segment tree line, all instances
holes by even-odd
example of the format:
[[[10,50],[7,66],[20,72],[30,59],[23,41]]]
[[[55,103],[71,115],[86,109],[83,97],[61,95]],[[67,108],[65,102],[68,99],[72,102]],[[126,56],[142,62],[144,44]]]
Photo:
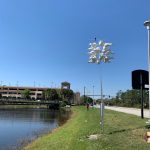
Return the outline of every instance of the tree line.
[[[56,100],[63,101],[67,103],[69,103],[71,99],[72,99],[74,94],[72,90],[68,89],[48,89],[44,91],[43,90],[41,98],[39,99],[47,101],[52,101]],[[22,98],[27,99],[31,99],[30,95],[31,93],[32,92],[28,89],[25,89],[25,90],[21,92]]]
[[[83,94],[80,98],[80,104],[87,104],[85,103],[93,104],[93,99],[91,97],[84,95]]]
[[[117,92],[115,97],[114,98],[110,98],[110,95],[109,98],[104,98],[103,96],[103,100],[105,104],[105,105],[114,106],[129,107],[133,107],[140,108],[141,106],[141,92],[140,90],[136,90],[132,89],[134,90],[128,90],[124,91],[120,90]],[[148,90],[143,90],[143,94],[144,108],[148,108],[149,106],[149,95]],[[92,104],[93,103],[93,99],[90,97],[82,95],[80,99],[81,99],[81,103],[84,104],[88,103]],[[97,103],[100,103],[101,101],[101,99],[96,100]]]
[[[131,107],[141,107],[141,91],[139,90],[131,90],[121,91],[122,90],[118,91],[115,98],[111,98],[110,100],[105,100],[104,103],[105,101],[105,105],[109,105],[111,106],[115,105],[116,106]],[[149,97],[148,90],[144,90],[143,92],[144,98],[143,96],[144,104],[144,108],[148,108],[149,104]]]

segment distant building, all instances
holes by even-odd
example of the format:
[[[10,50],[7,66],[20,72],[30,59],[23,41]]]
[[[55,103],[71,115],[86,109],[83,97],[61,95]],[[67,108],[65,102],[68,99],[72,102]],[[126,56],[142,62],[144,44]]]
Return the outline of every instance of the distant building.
[[[43,90],[44,92],[46,90],[51,88],[47,87],[32,87],[16,86],[8,86],[2,85],[4,86],[0,86],[0,93],[3,98],[11,98],[20,99],[24,97],[22,97],[22,93],[24,90],[28,90],[30,91],[30,95],[29,95],[31,99],[35,100],[42,99],[43,97]],[[71,103],[77,104],[81,104],[80,99],[80,94],[81,93],[78,92],[74,93],[74,97],[71,99]],[[66,82],[62,82],[61,85],[61,89],[70,89],[70,83]],[[56,90],[58,90],[57,88]]]
[[[62,82],[61,85],[61,89],[70,89],[70,83],[65,81],[66,82]]]
[[[42,97],[42,95],[43,91],[48,89],[49,88],[35,87],[27,87],[11,86],[0,86],[0,92],[2,96],[2,97],[11,98],[22,98],[22,92],[27,89],[30,91],[30,98],[32,99],[36,99],[34,100],[38,99],[41,99]]]
[[[81,93],[77,92],[75,93],[74,94],[73,103],[77,105],[80,105],[81,103],[80,98],[80,94]]]

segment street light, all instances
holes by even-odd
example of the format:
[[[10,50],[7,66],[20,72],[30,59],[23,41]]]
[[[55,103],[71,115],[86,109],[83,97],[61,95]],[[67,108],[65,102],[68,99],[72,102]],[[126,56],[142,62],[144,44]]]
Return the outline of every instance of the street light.
[[[94,84],[93,86],[93,108],[94,106]]]
[[[110,45],[111,47],[112,43],[107,43],[103,41],[96,42],[96,37],[94,41],[95,42],[89,43],[90,47],[88,48],[89,52],[88,51],[89,57],[89,61],[87,62],[92,63],[94,63],[99,64],[103,62],[103,63],[107,63],[111,62],[112,58],[113,59],[112,55],[113,53],[110,49]],[[103,95],[102,84],[102,80],[101,83],[101,101],[100,110],[101,118],[100,122],[102,129],[103,132],[104,120],[104,114],[103,109],[104,111]]]
[[[34,82],[34,89],[35,87],[35,80]]]
[[[51,88],[53,88],[53,82],[51,82]]]
[[[145,21],[144,24],[147,28],[148,32],[148,64],[149,78],[149,86],[150,84],[150,21]],[[150,85],[149,87],[149,117],[150,115]]]

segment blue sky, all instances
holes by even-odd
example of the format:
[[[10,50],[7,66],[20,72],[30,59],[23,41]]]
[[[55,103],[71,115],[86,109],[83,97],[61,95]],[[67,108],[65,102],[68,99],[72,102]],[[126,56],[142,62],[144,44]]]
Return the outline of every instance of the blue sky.
[[[74,1],[68,0],[0,0],[0,71],[0,81],[5,85],[16,85],[18,80],[18,85],[33,86],[35,81],[35,86],[49,86],[58,87],[62,81],[69,81],[73,90],[83,92],[83,87],[86,86],[87,92],[92,95],[93,84],[95,87],[95,93],[100,94],[100,81],[102,76],[103,80],[104,94],[111,95],[115,95],[117,91],[131,89],[131,71],[138,69],[148,69],[147,52],[147,31],[143,24],[145,20],[150,20],[150,13],[149,8],[150,4],[150,0],[76,0]],[[96,36],[98,40],[103,40],[107,42],[112,42],[113,44],[111,48],[114,52],[115,59],[109,64],[103,64],[97,65],[88,63],[88,45]]]

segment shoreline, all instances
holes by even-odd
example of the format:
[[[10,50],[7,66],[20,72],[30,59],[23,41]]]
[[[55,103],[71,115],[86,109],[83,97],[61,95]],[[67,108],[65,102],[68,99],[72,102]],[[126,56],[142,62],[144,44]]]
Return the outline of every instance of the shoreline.
[[[66,120],[64,120],[66,121],[62,123],[64,124],[59,125],[55,128],[53,128],[53,129],[48,131],[48,132],[42,134],[41,132],[38,136],[37,134],[36,137],[32,139],[25,139],[25,141],[23,139],[23,143],[21,143],[19,144],[23,146],[20,147],[21,150],[27,150],[25,149],[33,143],[40,138],[47,136],[52,134],[58,130],[60,130],[60,128],[62,128],[65,124],[69,122],[70,119],[71,121],[73,114],[74,116],[74,113],[70,107],[69,109],[70,113],[70,115],[68,119]],[[64,107],[60,109],[65,109],[65,110],[69,108],[64,108]],[[25,142],[25,145],[24,143]]]
[[[86,107],[78,106],[80,107],[72,107],[73,114],[72,114],[70,119],[62,126],[53,130],[52,131],[51,133],[43,136],[34,141],[25,147],[24,150],[82,150],[86,149],[90,150],[105,149],[120,149],[120,146],[124,149],[134,150],[139,148],[145,150],[150,149],[150,145],[147,145],[147,144],[143,136],[148,129],[145,125],[145,119],[141,120],[140,118],[136,116],[118,112],[110,110],[105,110],[105,125],[103,134],[100,129],[99,122],[99,110],[95,108],[91,108],[87,111]],[[91,140],[89,139],[90,135],[98,135],[98,138],[95,140]]]

